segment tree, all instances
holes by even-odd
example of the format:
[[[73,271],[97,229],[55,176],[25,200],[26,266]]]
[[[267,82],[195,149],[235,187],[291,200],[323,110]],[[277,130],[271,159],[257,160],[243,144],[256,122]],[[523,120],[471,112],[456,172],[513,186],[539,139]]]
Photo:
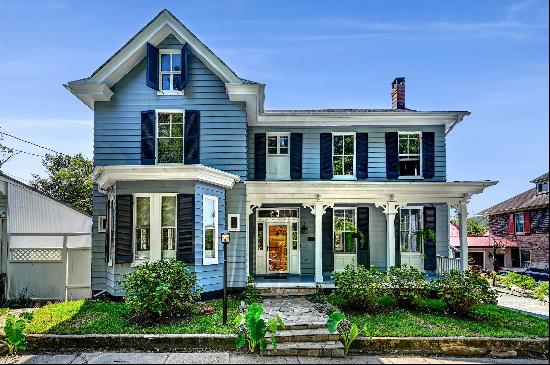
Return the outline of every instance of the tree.
[[[470,218],[467,218],[467,231],[469,236],[483,236],[489,229],[489,228],[484,217],[474,217]],[[454,218],[451,222],[457,226],[459,225],[458,218]]]
[[[63,202],[81,211],[91,215],[92,211],[93,183],[91,179],[91,175],[93,170],[93,165],[92,161],[81,154],[77,154],[73,156],[58,154],[46,154],[42,160],[42,164],[45,168],[48,176],[44,179],[37,174],[32,175],[34,179],[31,183],[32,186],[43,192],[53,198]]]

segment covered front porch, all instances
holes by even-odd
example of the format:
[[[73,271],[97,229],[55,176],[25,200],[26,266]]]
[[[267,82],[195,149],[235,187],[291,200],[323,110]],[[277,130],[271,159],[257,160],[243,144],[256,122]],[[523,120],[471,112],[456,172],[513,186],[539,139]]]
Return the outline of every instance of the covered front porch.
[[[393,266],[404,264],[415,267],[428,273],[435,273],[441,270],[436,266],[450,256],[448,224],[451,206],[459,214],[461,241],[461,257],[467,257],[466,230],[467,205],[471,195],[480,193],[495,182],[416,182],[296,181],[251,181],[246,183],[247,197],[247,274],[254,276],[256,285],[316,286],[323,283],[331,285],[330,274],[334,271],[341,271],[348,265],[364,265],[384,271]],[[462,259],[459,267],[466,271],[468,263]]]

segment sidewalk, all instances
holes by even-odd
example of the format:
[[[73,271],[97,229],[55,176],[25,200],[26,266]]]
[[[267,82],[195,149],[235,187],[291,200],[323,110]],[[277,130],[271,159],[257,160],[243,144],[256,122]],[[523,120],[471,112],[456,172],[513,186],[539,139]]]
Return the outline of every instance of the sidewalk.
[[[520,297],[501,292],[499,292],[498,297],[498,306],[505,307],[511,309],[516,310],[539,317],[546,319],[550,318],[549,317],[549,306],[541,301],[532,298]]]
[[[49,355],[24,355],[16,357],[0,357],[0,364],[126,364],[225,364],[323,364],[327,363],[336,364],[506,364],[513,363],[517,365],[522,364],[548,364],[545,360],[518,359],[463,358],[443,358],[403,357],[353,356],[345,358],[333,358],[289,357],[264,356],[233,353],[135,353],[98,353],[55,354]]]

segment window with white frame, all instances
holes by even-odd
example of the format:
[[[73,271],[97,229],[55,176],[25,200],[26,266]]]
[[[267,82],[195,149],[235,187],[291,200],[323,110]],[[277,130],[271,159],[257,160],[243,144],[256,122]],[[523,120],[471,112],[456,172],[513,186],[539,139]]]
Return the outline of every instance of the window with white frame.
[[[423,229],[423,208],[414,208],[400,208],[400,240],[401,252],[422,252],[422,235],[419,231]]]
[[[114,197],[110,197],[108,206],[107,211],[107,217],[106,221],[108,222],[108,229],[106,233],[107,237],[106,257],[106,261],[108,266],[112,266],[113,262],[112,257],[112,249],[114,245],[115,237],[115,201]]]
[[[105,233],[107,228],[107,217],[105,216],[98,216],[98,232],[101,233]]]
[[[356,253],[356,212],[356,208],[334,208],[333,213],[333,245],[335,253]]]
[[[214,196],[203,195],[203,265],[218,264],[218,198]]]
[[[547,193],[549,192],[549,183],[548,181],[546,182],[537,183],[537,192],[538,194]]]
[[[289,135],[285,134],[277,135],[273,134],[267,136],[267,155],[289,155]]]
[[[421,168],[421,133],[417,132],[399,132],[399,170],[400,176],[407,177],[416,177],[422,175]]]
[[[183,149],[184,145],[184,111],[172,112],[167,112],[159,111],[157,114],[157,163],[183,163],[184,153]]]
[[[519,213],[515,213],[515,233],[517,234],[521,234],[525,233],[525,221],[524,212],[517,212]]]
[[[228,221],[229,231],[240,231],[240,215],[238,214],[228,214]]]
[[[333,133],[333,139],[332,143],[333,149],[333,176],[337,178],[340,177],[351,177],[355,176],[355,133]]]
[[[134,243],[135,261],[142,261],[164,259],[172,259],[176,257],[177,223],[177,194],[136,194],[134,198]]]
[[[164,49],[159,51],[160,62],[159,79],[160,84],[159,89],[164,92],[180,92],[181,78],[181,50],[172,49]]]

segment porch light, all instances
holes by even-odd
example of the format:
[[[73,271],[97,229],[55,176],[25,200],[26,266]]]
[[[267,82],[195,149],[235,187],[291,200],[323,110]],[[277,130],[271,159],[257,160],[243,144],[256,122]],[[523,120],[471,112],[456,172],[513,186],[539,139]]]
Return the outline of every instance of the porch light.
[[[301,234],[306,234],[308,233],[308,229],[305,223],[303,223],[301,227]]]

